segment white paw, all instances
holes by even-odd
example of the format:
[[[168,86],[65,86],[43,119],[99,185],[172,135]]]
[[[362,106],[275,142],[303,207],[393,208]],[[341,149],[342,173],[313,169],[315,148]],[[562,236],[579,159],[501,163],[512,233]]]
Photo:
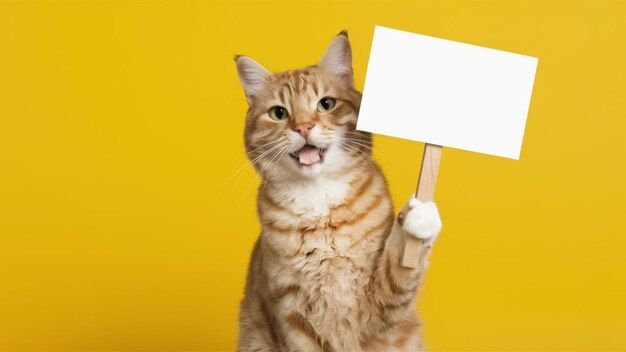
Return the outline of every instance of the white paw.
[[[407,205],[410,209],[406,215],[403,224],[403,229],[409,233],[409,234],[421,239],[428,239],[437,236],[441,230],[442,224],[436,204],[433,202],[422,202],[414,198],[412,198]]]

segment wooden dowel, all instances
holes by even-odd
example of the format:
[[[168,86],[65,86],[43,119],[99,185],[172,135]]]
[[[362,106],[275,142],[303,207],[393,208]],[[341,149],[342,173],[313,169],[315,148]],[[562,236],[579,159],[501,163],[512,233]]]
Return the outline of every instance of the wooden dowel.
[[[436,182],[441,156],[442,150],[441,146],[430,144],[425,144],[421,168],[416,193],[416,198],[422,202],[433,201]],[[401,259],[401,266],[412,268],[417,268],[420,260],[419,256],[422,244],[422,240],[407,234],[405,237],[404,246]]]

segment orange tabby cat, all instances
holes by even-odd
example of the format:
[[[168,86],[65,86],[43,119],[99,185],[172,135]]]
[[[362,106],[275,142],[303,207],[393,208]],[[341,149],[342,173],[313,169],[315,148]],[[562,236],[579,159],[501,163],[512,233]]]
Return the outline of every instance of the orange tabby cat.
[[[346,33],[342,32],[334,38],[320,62],[315,66],[279,73],[270,72],[248,57],[236,56],[237,69],[249,104],[246,120],[245,144],[248,155],[262,179],[258,194],[258,213],[262,228],[251,257],[244,298],[240,306],[238,351],[421,351],[420,324],[413,304],[432,244],[442,226],[435,203],[410,200],[396,219],[385,179],[379,167],[371,158],[372,139],[370,134],[355,130],[361,98],[353,83],[351,47]],[[425,240],[423,259],[417,269],[404,268],[398,264],[404,231]]]

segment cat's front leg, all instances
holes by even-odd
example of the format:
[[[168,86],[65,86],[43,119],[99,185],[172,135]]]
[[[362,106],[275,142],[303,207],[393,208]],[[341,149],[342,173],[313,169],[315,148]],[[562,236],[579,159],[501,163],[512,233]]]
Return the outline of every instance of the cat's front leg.
[[[387,241],[385,251],[395,265],[390,265],[390,272],[394,269],[408,269],[401,271],[408,280],[425,269],[430,251],[434,242],[441,230],[442,224],[437,206],[434,202],[423,202],[412,196],[407,202],[397,217],[392,229],[392,231]],[[406,236],[413,236],[421,240],[422,244],[419,255],[420,260],[416,269],[411,269],[400,266],[400,261],[402,254],[403,246]]]
[[[383,252],[379,259],[373,282],[374,297],[376,297],[376,304],[380,306],[384,321],[393,323],[403,320],[408,312],[412,312],[415,296],[428,262],[428,257],[434,242],[441,229],[442,225],[436,205],[432,202],[421,202],[413,197],[408,202],[395,220]],[[404,267],[399,263],[402,254],[403,244],[407,235],[419,238],[423,241],[419,255],[420,261],[416,269]]]
[[[397,221],[394,225],[396,232],[392,233],[394,245],[390,250],[394,252],[394,261],[396,258],[401,269],[406,269],[399,264],[402,255],[403,244],[407,235],[419,238],[422,242],[418,255],[419,261],[416,269],[404,270],[397,271],[403,273],[404,279],[414,282],[415,276],[420,281],[428,264],[428,259],[433,245],[442,227],[442,223],[437,206],[434,202],[423,202],[417,199],[413,195],[405,205],[397,217]],[[402,280],[402,276],[398,279]]]

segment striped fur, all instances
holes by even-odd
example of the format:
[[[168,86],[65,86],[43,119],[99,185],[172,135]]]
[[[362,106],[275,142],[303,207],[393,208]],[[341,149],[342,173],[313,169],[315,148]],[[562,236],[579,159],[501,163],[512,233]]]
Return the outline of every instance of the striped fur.
[[[280,73],[271,73],[249,58],[236,56],[239,75],[249,103],[245,132],[246,151],[262,179],[258,194],[257,209],[262,228],[251,257],[244,298],[240,306],[238,351],[421,351],[420,326],[414,306],[416,292],[427,263],[425,258],[416,270],[399,267],[399,255],[403,234],[391,226],[408,212],[408,206],[396,220],[386,181],[379,167],[371,158],[371,135],[354,130],[362,94],[353,88],[350,47],[346,32],[342,32],[332,42],[323,58],[316,66]],[[292,129],[299,123],[314,123],[308,142],[327,149],[321,163],[304,167],[288,155],[302,147],[304,138]],[[289,110],[289,119],[276,122],[268,117],[268,110],[277,104]],[[331,112],[321,113],[316,110],[317,102],[324,97],[334,97],[338,103]],[[429,241],[422,257],[426,258],[431,246]]]

